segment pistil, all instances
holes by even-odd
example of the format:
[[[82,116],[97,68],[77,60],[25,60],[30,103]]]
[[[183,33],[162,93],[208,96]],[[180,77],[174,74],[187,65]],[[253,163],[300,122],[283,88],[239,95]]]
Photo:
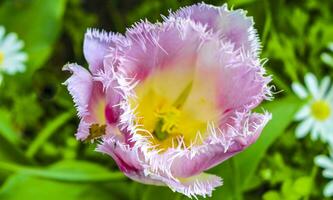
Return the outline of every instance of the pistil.
[[[158,140],[161,141],[165,140],[171,134],[178,134],[176,130],[178,121],[182,107],[186,101],[189,95],[192,88],[192,80],[181,93],[173,104],[173,105],[166,109],[156,113],[159,119],[156,124],[153,133]]]

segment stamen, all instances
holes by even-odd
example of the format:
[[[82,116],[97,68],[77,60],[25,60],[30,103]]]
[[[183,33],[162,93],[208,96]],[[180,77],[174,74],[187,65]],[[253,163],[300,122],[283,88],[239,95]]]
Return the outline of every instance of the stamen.
[[[178,131],[174,130],[176,129],[177,123],[179,123],[180,110],[186,101],[189,95],[192,88],[193,82],[191,81],[185,88],[178,97],[172,106],[168,108],[163,108],[159,111],[156,112],[157,116],[159,119],[155,126],[153,133],[156,137],[158,140],[162,141],[166,139],[169,135]]]

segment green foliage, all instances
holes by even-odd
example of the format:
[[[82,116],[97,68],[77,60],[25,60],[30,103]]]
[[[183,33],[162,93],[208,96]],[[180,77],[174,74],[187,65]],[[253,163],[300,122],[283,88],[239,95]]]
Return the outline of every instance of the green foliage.
[[[97,195],[99,199],[118,199],[118,195],[127,197],[127,194],[118,190],[121,186],[125,186],[124,183],[103,184],[99,183],[99,185],[93,183],[97,181],[109,182],[123,179],[124,177],[121,172],[113,173],[109,172],[107,169],[92,163],[80,161],[62,161],[51,166],[48,170],[44,170],[29,168],[19,166],[7,166],[11,170],[15,169],[17,173],[9,178],[4,184],[0,192],[0,199],[17,200],[24,198],[25,199],[32,199],[36,200],[51,199],[51,200],[60,198],[68,200],[84,199],[89,200],[95,199]],[[113,194],[110,198],[109,191],[113,191]],[[4,167],[3,163],[0,163],[0,167]]]
[[[28,200],[51,199],[76,200],[111,199],[138,200],[169,199],[182,200],[187,198],[164,187],[145,185],[128,180],[119,171],[113,160],[108,156],[95,152],[95,144],[80,143],[73,138],[79,121],[74,113],[72,100],[66,89],[61,85],[69,75],[61,71],[62,66],[68,62],[77,62],[85,66],[82,50],[83,35],[87,27],[94,27],[124,33],[127,27],[140,19],[146,18],[154,22],[161,19],[160,14],[167,15],[169,9],[175,9],[201,1],[189,0],[161,0],[157,1],[143,0],[82,1],[78,0],[0,0],[0,25],[4,25],[8,31],[17,33],[25,43],[25,50],[28,54],[27,73],[4,77],[0,90],[0,199],[13,200],[24,199]],[[259,140],[251,147],[220,165],[209,171],[224,178],[224,186],[216,189],[210,199],[258,199],[271,200],[324,199],[322,191],[326,182],[319,174],[312,160],[317,155],[327,153],[323,144],[307,139],[297,140],[294,135],[293,114],[303,103],[293,96],[290,85],[293,81],[302,80],[305,73],[310,71],[320,77],[333,75],[333,14],[333,2],[329,0],[318,1],[314,0],[295,1],[279,0],[229,0],[229,6],[248,10],[249,15],[253,16],[262,42],[262,58],[269,58],[265,66],[268,73],[273,76],[273,83],[276,87],[275,101],[263,103],[257,111],[267,110],[273,114],[273,118],[265,128]],[[226,1],[216,0],[207,0],[206,3],[221,5]]]
[[[29,68],[31,71],[42,66],[51,53],[53,45],[58,37],[61,26],[62,17],[64,13],[66,0],[60,0],[51,1],[37,0],[25,1],[23,0],[7,0],[0,5],[0,23],[6,26],[11,31],[18,33],[19,37],[25,41],[25,49],[29,56]]]
[[[224,179],[225,186],[219,190],[214,193],[221,195],[216,195],[216,197],[222,196],[226,199],[240,199],[242,195],[242,192],[247,190],[252,187],[253,182],[252,181],[256,169],[262,159],[266,153],[269,146],[284,132],[285,128],[289,125],[293,118],[295,112],[298,107],[298,101],[294,98],[287,98],[282,100],[270,102],[262,107],[270,112],[271,112],[274,118],[265,128],[263,132],[257,142],[246,150],[235,157],[230,159],[211,171],[221,175]],[[217,197],[212,199],[218,199]]]

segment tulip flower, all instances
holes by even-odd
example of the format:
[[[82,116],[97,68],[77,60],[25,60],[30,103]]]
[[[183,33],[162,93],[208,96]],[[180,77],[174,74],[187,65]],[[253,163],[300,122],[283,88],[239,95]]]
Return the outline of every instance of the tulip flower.
[[[125,175],[132,179],[146,184],[165,185],[176,191],[191,197],[202,196],[210,196],[215,187],[222,185],[222,178],[204,172],[245,149],[256,141],[271,116],[269,112],[259,113],[252,112],[263,100],[271,98],[270,85],[270,77],[266,75],[259,56],[260,47],[253,21],[243,10],[228,10],[227,6],[215,7],[201,3],[183,8],[163,18],[164,22],[152,23],[144,20],[137,23],[127,30],[124,35],[89,29],[85,35],[84,54],[89,66],[89,71],[76,64],[69,64],[64,68],[73,74],[65,83],[74,99],[81,121],[76,135],[79,140],[98,141],[97,150],[111,156]]]

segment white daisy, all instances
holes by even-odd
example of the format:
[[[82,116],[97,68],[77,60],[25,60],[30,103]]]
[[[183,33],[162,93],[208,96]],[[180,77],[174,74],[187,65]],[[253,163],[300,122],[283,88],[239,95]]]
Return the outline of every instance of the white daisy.
[[[17,72],[23,72],[25,69],[25,64],[24,64],[27,60],[27,55],[26,53],[22,51],[22,49],[24,45],[23,41],[19,40],[16,33],[10,33],[6,35],[5,32],[5,28],[2,26],[0,26],[0,72],[3,72],[9,74],[14,74]]]
[[[323,168],[324,168],[323,173],[322,173],[325,178],[331,179],[332,180],[328,182],[324,189],[324,196],[328,197],[333,196],[333,153],[331,148],[330,152],[330,156],[329,157],[325,155],[320,155],[315,158],[315,164]]]
[[[303,87],[300,83],[293,83],[292,88],[296,95],[301,99],[306,100],[306,104],[296,113],[295,118],[296,121],[301,121],[296,130],[296,134],[297,138],[302,138],[311,132],[311,136],[312,140],[316,140],[319,138],[324,142],[328,142],[333,145],[333,88],[330,84],[330,77],[324,77],[321,82],[319,87],[317,79],[313,74],[309,73],[305,75],[305,84],[307,89]]]

